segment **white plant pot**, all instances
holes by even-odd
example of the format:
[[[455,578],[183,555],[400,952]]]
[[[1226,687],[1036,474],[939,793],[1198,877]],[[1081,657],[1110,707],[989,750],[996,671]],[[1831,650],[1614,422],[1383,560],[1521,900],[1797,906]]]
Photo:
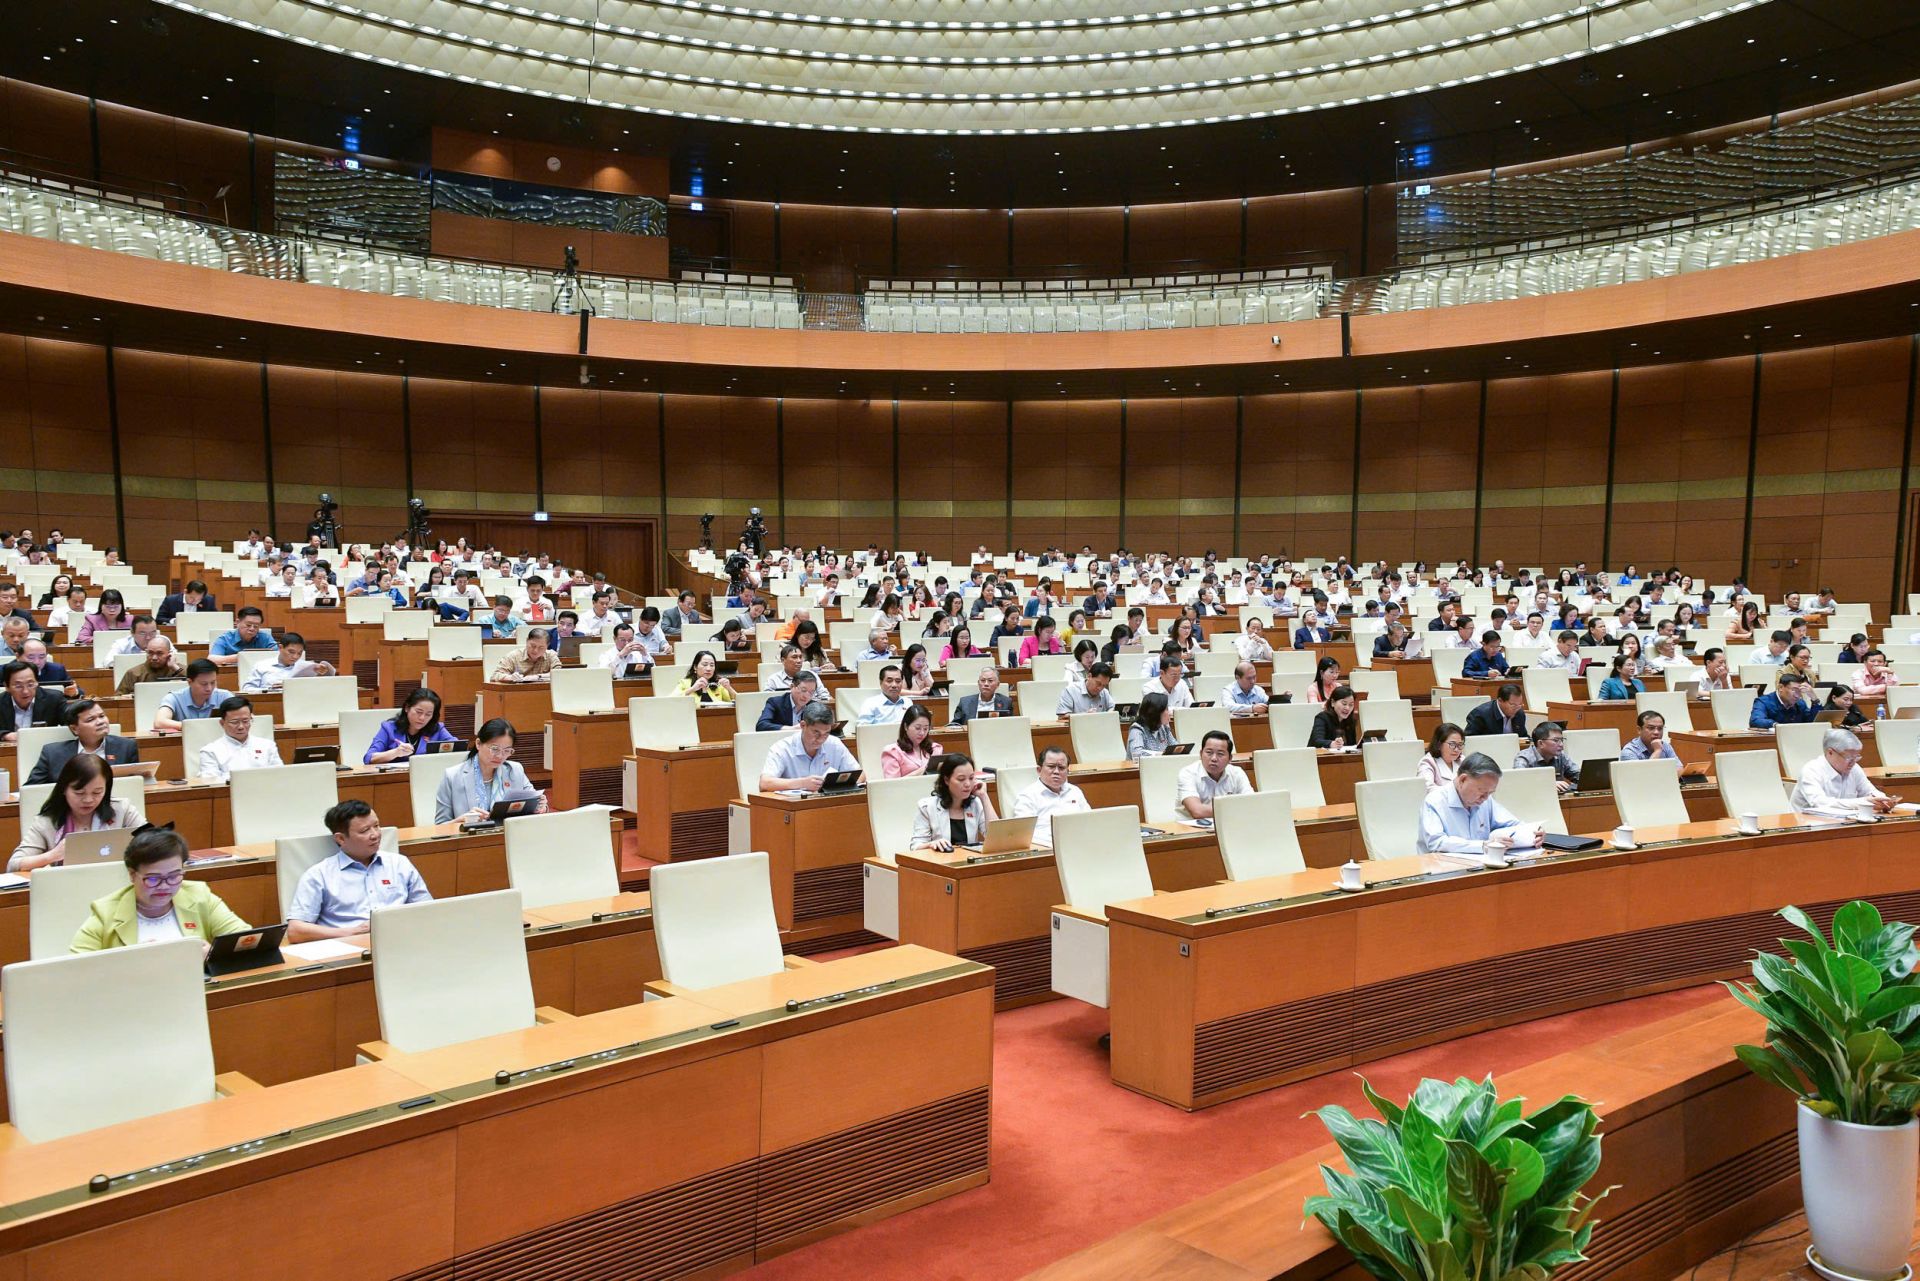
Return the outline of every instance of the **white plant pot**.
[[[1797,1108],[1801,1188],[1813,1245],[1823,1270],[1864,1281],[1883,1281],[1903,1274],[1915,1223],[1916,1180],[1920,1178],[1920,1117],[1896,1127],[1860,1125],[1826,1118],[1802,1105]]]

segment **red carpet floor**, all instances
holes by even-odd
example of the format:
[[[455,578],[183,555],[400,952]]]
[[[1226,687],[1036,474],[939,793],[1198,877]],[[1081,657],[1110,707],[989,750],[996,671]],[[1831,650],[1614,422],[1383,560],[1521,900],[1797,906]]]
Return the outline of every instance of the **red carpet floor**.
[[[1338,1072],[1189,1115],[1120,1089],[1109,1080],[1106,1054],[1095,1043],[1106,1027],[1106,1012],[1067,1000],[1002,1013],[995,1021],[992,1180],[988,1185],[783,1256],[748,1272],[753,1281],[886,1281],[992,1281],[1015,1278],[1152,1216],[1327,1142],[1321,1124],[1303,1113],[1329,1102],[1362,1106],[1354,1074]],[[1649,997],[1495,1031],[1366,1065],[1367,1078],[1389,1098],[1406,1096],[1422,1076],[1481,1078],[1722,998],[1719,987],[1703,987]]]

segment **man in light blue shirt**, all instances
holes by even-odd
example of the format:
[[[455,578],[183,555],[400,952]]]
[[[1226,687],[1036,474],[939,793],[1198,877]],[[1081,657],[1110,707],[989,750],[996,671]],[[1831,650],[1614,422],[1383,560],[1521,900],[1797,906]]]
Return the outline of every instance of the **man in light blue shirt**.
[[[1463,758],[1453,783],[1429,790],[1421,809],[1417,849],[1419,853],[1459,854],[1477,856],[1514,847],[1538,846],[1542,834],[1538,825],[1523,822],[1492,799],[1503,774],[1498,764],[1484,754],[1475,752]]]
[[[278,650],[278,643],[264,624],[264,615],[257,606],[244,606],[235,615],[236,627],[211,641],[208,658],[218,667],[236,666],[242,650]]]
[[[1676,754],[1664,735],[1665,724],[1663,715],[1657,711],[1648,710],[1639,713],[1637,720],[1638,734],[1626,743],[1618,758],[1624,761],[1641,761],[1651,759],[1676,759]]]
[[[298,884],[288,910],[287,942],[298,943],[359,935],[368,932],[371,912],[384,907],[431,900],[432,896],[416,868],[401,853],[381,850],[382,827],[378,816],[364,800],[350,799],[328,809],[324,821],[337,850],[307,869]]]
[[[1221,704],[1236,712],[1251,712],[1267,705],[1269,701],[1268,693],[1257,683],[1256,667],[1251,663],[1243,662],[1235,667],[1234,679],[1223,688],[1220,700]]]
[[[913,705],[912,700],[904,695],[904,680],[900,667],[889,664],[880,670],[881,692],[871,696],[864,702],[858,714],[858,723],[865,725],[898,723]]]
[[[823,777],[830,772],[859,769],[860,765],[840,740],[832,736],[833,715],[821,702],[810,702],[799,712],[799,728],[791,735],[776,742],[769,752],[759,780],[761,791],[797,790],[811,792],[819,790]]]
[[[874,627],[869,633],[869,644],[857,657],[857,661],[872,661],[895,657],[891,644],[891,636],[888,630]]]
[[[218,669],[209,659],[196,659],[184,670],[188,687],[171,692],[165,697],[156,716],[155,728],[162,731],[178,731],[186,721],[216,718],[219,704],[224,701],[226,694],[218,689]]]

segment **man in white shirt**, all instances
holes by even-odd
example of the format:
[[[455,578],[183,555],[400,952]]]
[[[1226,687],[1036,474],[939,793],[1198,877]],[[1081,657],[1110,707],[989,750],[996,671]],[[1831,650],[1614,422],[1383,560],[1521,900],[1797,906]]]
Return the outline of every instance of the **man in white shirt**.
[[[1804,767],[1791,794],[1790,801],[1795,812],[1823,816],[1858,816],[1890,813],[1898,803],[1897,799],[1882,792],[1873,785],[1859,766],[1863,744],[1852,732],[1837,727],[1827,730],[1822,739],[1823,753]]]
[[[1229,735],[1219,730],[1211,730],[1203,736],[1199,751],[1199,759],[1181,769],[1177,777],[1176,810],[1188,819],[1213,818],[1215,801],[1218,796],[1247,794],[1254,790],[1244,771],[1231,762],[1232,742]]]
[[[1166,696],[1169,711],[1192,706],[1194,702],[1190,688],[1183,678],[1183,664],[1178,657],[1166,657],[1161,662],[1157,682],[1149,683],[1144,693],[1159,692]]]
[[[646,648],[649,654],[656,658],[667,653],[671,647],[661,622],[661,613],[655,606],[645,606],[635,617],[635,641]]]
[[[611,646],[601,657],[599,665],[612,670],[615,680],[623,679],[652,668],[653,656],[638,640],[633,625],[622,622],[615,626],[611,640]]]
[[[1012,817],[1037,817],[1032,840],[1038,846],[1051,847],[1051,818],[1056,813],[1089,811],[1091,807],[1081,790],[1069,781],[1069,761],[1067,752],[1058,746],[1045,749],[1039,758],[1036,781],[1021,790],[1015,799]]]
[[[108,651],[109,658],[145,652],[146,646],[158,631],[158,626],[152,615],[140,614],[132,618],[130,632]]]
[[[1571,631],[1563,631],[1556,634],[1554,650],[1540,655],[1532,665],[1543,670],[1565,670],[1577,674],[1582,661],[1578,651],[1578,635]]]
[[[797,645],[785,644],[779,652],[781,670],[770,675],[762,688],[769,692],[782,692],[791,688],[796,678],[805,670],[804,653]]]
[[[282,634],[279,650],[275,660],[256,666],[241,687],[246,691],[263,692],[281,688],[288,679],[309,676],[331,676],[336,673],[333,665],[323,661],[314,662],[307,660],[304,651],[304,638],[297,633],[287,632]]]
[[[605,632],[620,625],[622,618],[612,610],[612,597],[610,593],[600,592],[593,595],[590,613],[578,622],[576,629],[580,633],[597,639]]]
[[[250,769],[280,767],[282,761],[273,742],[264,738],[255,738],[250,734],[254,718],[251,700],[237,695],[223,701],[218,715],[224,734],[200,750],[198,762],[198,777],[209,782],[227,782],[233,772]]]
[[[881,690],[864,701],[857,717],[858,724],[867,725],[898,723],[913,705],[912,700],[904,695],[904,678],[898,665],[889,664],[880,670]]]

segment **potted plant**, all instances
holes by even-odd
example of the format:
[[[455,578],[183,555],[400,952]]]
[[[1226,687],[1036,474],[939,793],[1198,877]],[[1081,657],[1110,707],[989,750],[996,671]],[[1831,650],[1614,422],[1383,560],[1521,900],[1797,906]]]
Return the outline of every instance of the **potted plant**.
[[[1788,955],[1755,954],[1752,984],[1726,984],[1736,997],[1767,1020],[1767,1046],[1738,1045],[1735,1052],[1756,1074],[1797,1096],[1801,1187],[1812,1241],[1808,1260],[1826,1276],[1880,1280],[1902,1275],[1914,1225],[1916,1178],[1920,1173],[1920,997],[1914,925],[1884,922],[1872,903],[1856,900],[1835,912],[1831,943],[1803,910],[1789,905],[1778,913],[1810,936],[1780,940]]]
[[[1600,1167],[1598,1119],[1590,1105],[1570,1095],[1527,1116],[1521,1099],[1499,1100],[1491,1079],[1476,1083],[1463,1078],[1451,1083],[1423,1079],[1404,1108],[1387,1102],[1362,1079],[1362,1090],[1382,1119],[1360,1119],[1343,1107],[1327,1106],[1317,1113],[1342,1151],[1351,1172],[1321,1167],[1328,1194],[1307,1199],[1304,1213],[1319,1220],[1368,1272],[1381,1281],[1500,1281],[1511,1276],[1541,1281],[1562,1265],[1582,1261],[1594,1226],[1590,1215],[1607,1190],[1589,1198],[1580,1192]]]

